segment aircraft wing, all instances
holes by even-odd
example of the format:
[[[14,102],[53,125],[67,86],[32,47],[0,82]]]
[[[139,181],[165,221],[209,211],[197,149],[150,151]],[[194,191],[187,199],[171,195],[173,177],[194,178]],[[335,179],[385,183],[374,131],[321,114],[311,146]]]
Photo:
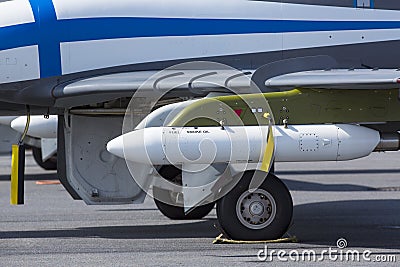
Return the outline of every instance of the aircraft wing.
[[[239,72],[235,70],[165,70],[161,71],[141,71],[111,74],[82,79],[58,86],[53,90],[53,95],[56,99],[56,106],[63,107],[82,105],[93,102],[94,103],[126,96],[130,96],[139,89],[150,91],[166,92],[173,87],[178,96],[204,95],[210,92],[228,92],[233,89],[236,94],[248,93],[251,86],[251,75],[255,72],[252,70]],[[371,70],[363,69],[334,69],[330,70],[316,70],[296,72],[274,76],[265,81],[266,91],[283,91],[295,88],[326,89],[396,89],[400,87],[400,69],[375,69]],[[260,89],[264,91],[265,87]]]
[[[132,96],[134,92],[139,89],[150,91],[165,92],[172,88],[179,92],[179,96],[192,95],[203,95],[209,92],[229,92],[228,88],[238,93],[248,93],[248,88],[250,87],[252,71],[222,70],[165,70],[161,72],[157,71],[141,71],[111,74],[74,81],[59,86],[54,89],[53,95],[56,99],[56,106],[65,107],[72,105],[86,104],[91,102],[95,103],[97,100],[112,99],[125,96]]]
[[[276,76],[266,80],[265,85],[270,91],[282,91],[295,88],[326,89],[391,89],[400,88],[400,69],[375,69],[371,70],[363,69],[351,69],[347,70],[341,69],[335,69],[333,70],[321,70],[297,72]]]

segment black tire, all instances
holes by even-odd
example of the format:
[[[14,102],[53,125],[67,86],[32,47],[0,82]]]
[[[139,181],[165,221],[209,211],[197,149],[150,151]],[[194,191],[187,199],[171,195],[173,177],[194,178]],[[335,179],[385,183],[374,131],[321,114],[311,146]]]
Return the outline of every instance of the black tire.
[[[293,202],[289,191],[283,182],[270,172],[268,176],[258,189],[253,194],[248,191],[250,182],[254,173],[262,174],[259,172],[251,171],[247,171],[235,187],[226,195],[217,202],[217,214],[220,225],[230,238],[238,240],[272,240],[282,237],[287,231],[291,223],[293,211]]]
[[[201,219],[210,213],[213,208],[215,204],[216,203],[212,203],[200,206],[195,208],[187,214],[185,214],[184,209],[183,207],[179,206],[175,206],[167,204],[154,198],[155,203],[160,212],[167,217],[174,220],[192,220]],[[159,194],[161,193],[157,191],[166,191],[160,194],[166,193],[170,194],[169,193],[168,191],[158,188],[153,188],[153,193],[155,197]]]
[[[162,214],[171,219],[176,220],[190,220],[201,219],[210,213],[214,207],[216,203],[211,203],[199,206],[191,210],[189,213],[185,214],[183,207],[178,205],[171,205],[159,200],[160,199],[171,201],[170,203],[174,203],[173,202],[170,192],[164,189],[153,187],[153,197],[156,205]],[[181,183],[177,177],[181,174],[181,170],[171,165],[163,166],[158,173],[166,179],[177,183]]]
[[[44,162],[43,163],[41,148],[33,147],[32,147],[32,151],[33,157],[37,164],[41,167],[46,170],[57,170],[57,156],[55,155],[50,158]]]

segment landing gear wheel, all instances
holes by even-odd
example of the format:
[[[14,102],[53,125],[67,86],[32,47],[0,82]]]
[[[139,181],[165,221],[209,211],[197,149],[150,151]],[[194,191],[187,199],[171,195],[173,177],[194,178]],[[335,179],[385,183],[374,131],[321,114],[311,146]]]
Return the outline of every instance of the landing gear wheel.
[[[214,207],[215,203],[211,203],[199,206],[195,208],[187,214],[185,214],[182,204],[176,203],[177,199],[177,195],[167,190],[155,187],[153,187],[153,195],[155,203],[160,212],[167,217],[171,219],[178,220],[191,220],[200,219],[209,214]],[[174,166],[164,166],[159,170],[159,174],[168,180],[176,183],[181,184],[181,170],[180,170]],[[171,205],[166,203],[159,200],[158,199],[168,200],[169,203],[174,203],[177,205]]]
[[[162,214],[171,219],[178,220],[191,220],[200,219],[204,217],[209,214],[214,207],[215,203],[206,204],[195,208],[186,215],[182,206],[176,206],[167,204],[156,199],[161,195],[171,194],[169,191],[162,189],[154,187],[153,190],[155,204]]]
[[[32,152],[34,159],[39,166],[46,170],[57,170],[57,156],[55,155],[43,162],[41,148],[33,147],[32,148]]]
[[[225,196],[217,202],[217,214],[220,225],[231,238],[238,240],[271,240],[279,238],[287,231],[292,218],[293,206],[291,195],[284,183],[273,174],[269,172],[268,176],[259,188],[253,192],[248,192],[249,184],[255,171],[249,171],[244,173],[238,184]]]

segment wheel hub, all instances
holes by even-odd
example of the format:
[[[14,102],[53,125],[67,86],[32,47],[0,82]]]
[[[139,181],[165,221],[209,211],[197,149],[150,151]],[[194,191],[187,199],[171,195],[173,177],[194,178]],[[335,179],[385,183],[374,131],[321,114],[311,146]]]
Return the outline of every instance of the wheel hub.
[[[257,189],[256,191],[252,192],[245,191],[239,198],[237,202],[236,209],[236,213],[240,222],[248,228],[253,229],[261,229],[271,224],[275,217],[276,213],[276,204],[274,199],[272,195],[268,192],[262,189]]]
[[[251,202],[249,210],[252,215],[256,215],[260,216],[263,212],[264,211],[264,207],[262,203],[257,201],[252,203]]]

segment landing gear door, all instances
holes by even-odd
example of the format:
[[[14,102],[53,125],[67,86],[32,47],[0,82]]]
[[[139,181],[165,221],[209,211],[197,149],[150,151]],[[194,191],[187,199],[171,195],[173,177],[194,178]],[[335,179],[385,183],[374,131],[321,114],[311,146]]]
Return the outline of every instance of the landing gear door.
[[[62,154],[59,171],[58,169],[61,182],[75,199],[81,198],[87,204],[117,204],[142,203],[144,199],[145,194],[135,182],[131,176],[124,160],[113,155],[106,150],[106,146],[107,142],[121,134],[123,116],[92,116],[67,114],[59,117],[59,140],[64,142],[58,146],[58,155]]]

